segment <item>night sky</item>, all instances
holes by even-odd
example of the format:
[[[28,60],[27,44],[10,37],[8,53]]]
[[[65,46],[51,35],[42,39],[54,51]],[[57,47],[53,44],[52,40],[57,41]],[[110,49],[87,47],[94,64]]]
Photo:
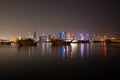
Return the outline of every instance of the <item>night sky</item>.
[[[31,35],[35,30],[37,34],[37,35],[46,34],[56,34],[56,33],[64,31],[76,34],[80,33],[87,34],[106,35],[111,36],[120,37],[120,11],[119,6],[120,8],[120,3],[116,0],[110,1],[112,0],[93,0],[68,0],[0,0],[0,38],[11,39],[15,38],[19,36],[24,36],[22,37],[28,36],[28,33],[31,32]]]

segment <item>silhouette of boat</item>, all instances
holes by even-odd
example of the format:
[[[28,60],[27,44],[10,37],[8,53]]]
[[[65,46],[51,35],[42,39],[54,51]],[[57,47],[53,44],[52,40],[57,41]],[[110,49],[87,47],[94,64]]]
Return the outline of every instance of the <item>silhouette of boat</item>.
[[[106,43],[120,43],[120,39],[106,39]]]
[[[12,41],[1,39],[0,40],[0,45],[11,45]]]
[[[0,42],[0,45],[11,45],[12,42]]]
[[[20,39],[16,40],[16,45],[20,46],[18,47],[25,46],[36,46],[38,42],[36,42],[32,39],[28,38],[27,39],[23,39],[19,40]]]

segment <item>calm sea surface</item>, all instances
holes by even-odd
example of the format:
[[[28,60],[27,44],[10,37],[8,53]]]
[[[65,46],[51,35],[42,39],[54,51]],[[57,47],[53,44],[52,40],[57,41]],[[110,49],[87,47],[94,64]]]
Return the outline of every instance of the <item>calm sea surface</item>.
[[[82,77],[86,78],[98,77],[117,77],[117,71],[119,75],[120,69],[120,44],[107,44],[107,45],[104,43],[79,43],[81,44],[72,43],[71,45],[63,46],[51,46],[51,44],[49,43],[40,43],[38,46],[34,47],[26,47],[6,46],[0,46],[0,77],[3,78],[25,78],[23,77],[30,78],[43,78],[41,77],[48,78],[56,78],[54,77],[61,78],[80,78]]]

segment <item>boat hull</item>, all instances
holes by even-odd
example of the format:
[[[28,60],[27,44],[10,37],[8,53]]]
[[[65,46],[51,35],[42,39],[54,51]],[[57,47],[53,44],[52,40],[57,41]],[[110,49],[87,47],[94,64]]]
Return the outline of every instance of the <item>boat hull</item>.
[[[120,43],[120,39],[108,39],[107,38],[106,43]]]
[[[17,40],[16,45],[20,47],[23,46],[36,46],[37,44],[37,42],[35,42],[31,39],[27,39],[23,40]]]

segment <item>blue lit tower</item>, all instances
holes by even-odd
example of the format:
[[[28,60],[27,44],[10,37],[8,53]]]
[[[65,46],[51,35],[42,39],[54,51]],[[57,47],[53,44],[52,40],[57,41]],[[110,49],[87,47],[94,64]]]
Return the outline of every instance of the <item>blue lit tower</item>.
[[[62,33],[58,33],[57,37],[58,35],[58,39],[62,40],[67,39],[67,33],[65,32],[60,32]]]
[[[66,39],[66,32],[62,32],[61,35],[61,39],[63,39],[61,40]]]
[[[61,33],[58,33],[57,36],[60,41],[61,39]]]

